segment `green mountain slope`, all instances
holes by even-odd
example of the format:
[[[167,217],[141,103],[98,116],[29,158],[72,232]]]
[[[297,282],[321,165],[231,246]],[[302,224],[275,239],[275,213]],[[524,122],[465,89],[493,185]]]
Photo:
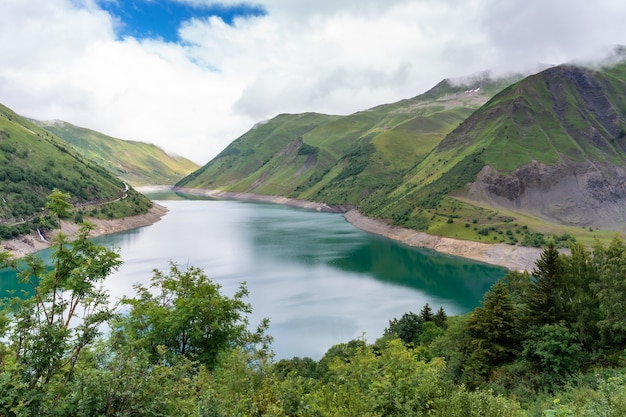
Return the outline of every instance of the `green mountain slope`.
[[[40,227],[45,227],[42,211],[49,193],[56,188],[71,195],[73,204],[82,208],[85,214],[108,218],[120,217],[147,212],[152,203],[145,197],[131,189],[127,190],[125,184],[105,169],[79,155],[70,145],[54,135],[15,113],[7,107],[0,105],[0,239],[10,238]]]
[[[296,198],[321,201],[331,204],[344,204],[359,205],[364,199],[377,200],[404,182],[404,175],[434,149],[443,137],[507,83],[482,77],[460,84],[444,81],[423,95],[396,103],[384,105],[347,116],[335,116],[316,114],[282,115],[258,125],[235,141],[209,163],[176,184],[183,187],[210,188],[234,191],[282,195]]]
[[[279,195],[342,205],[355,205],[363,214],[395,224],[435,234],[489,242],[540,244],[546,232],[564,240],[574,235],[587,241],[607,235],[598,230],[623,230],[626,219],[626,63],[596,69],[565,65],[551,68],[513,83],[480,79],[459,86],[445,81],[421,96],[346,116],[304,115],[282,115],[250,131],[235,141],[211,162],[177,184],[181,186]]]
[[[199,168],[197,164],[183,157],[170,155],[155,145],[140,142],[117,139],[92,130],[80,127],[61,121],[44,122],[36,121],[38,125],[51,132],[71,144],[82,155],[108,169],[117,176],[132,185],[161,184],[173,184],[188,174]]]
[[[520,215],[530,215],[547,222],[571,226],[614,229],[626,222],[626,95],[626,64],[595,70],[566,65],[549,69],[512,85],[496,96],[447,136],[402,185],[390,195],[390,202],[384,209],[369,214],[385,217],[401,212],[400,206],[418,207],[446,213],[446,196],[453,195],[465,202],[495,209],[509,210]],[[417,216],[414,208],[409,217]]]

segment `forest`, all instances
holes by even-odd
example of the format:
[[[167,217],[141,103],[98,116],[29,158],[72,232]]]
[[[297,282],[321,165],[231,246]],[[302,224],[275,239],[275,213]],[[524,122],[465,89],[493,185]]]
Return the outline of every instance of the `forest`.
[[[76,239],[71,241],[62,231],[54,238],[53,253],[48,263],[33,255],[19,261],[0,251],[0,267],[13,267],[27,290],[4,297],[0,317],[0,416],[298,416],[626,416],[626,245],[621,238],[589,248],[573,241],[565,252],[548,243],[532,272],[512,272],[492,286],[476,310],[462,316],[448,316],[444,310],[425,305],[398,318],[391,318],[385,332],[373,341],[363,337],[332,346],[320,360],[302,358],[274,359],[268,319],[254,326],[248,319],[253,307],[247,302],[248,291],[245,281],[230,298],[201,269],[170,264],[169,272],[154,270],[150,286],[135,285],[135,293],[113,306],[101,284],[122,263],[118,252],[90,241],[91,224],[84,222]],[[72,216],[68,194],[52,193],[46,207],[58,219]]]

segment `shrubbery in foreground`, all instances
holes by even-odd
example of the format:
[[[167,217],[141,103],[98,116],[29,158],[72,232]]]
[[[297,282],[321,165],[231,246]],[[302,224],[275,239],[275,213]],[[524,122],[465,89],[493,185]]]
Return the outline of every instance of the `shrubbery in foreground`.
[[[30,285],[30,291],[4,301],[0,323],[0,415],[13,416],[98,416],[453,416],[626,416],[626,311],[621,307],[626,299],[626,246],[617,237],[609,246],[597,245],[590,251],[574,244],[568,256],[560,254],[549,245],[531,273],[512,273],[491,288],[481,306],[465,316],[447,317],[442,308],[435,313],[426,304],[418,314],[410,312],[391,322],[381,338],[370,344],[363,338],[331,347],[319,361],[304,357],[274,361],[265,320],[251,333],[247,319],[252,307],[244,301],[248,293],[244,282],[232,298],[221,295],[219,286],[196,267],[184,269],[172,263],[169,272],[154,271],[150,287],[136,286],[136,296],[123,299],[119,309],[112,307],[101,282],[121,264],[118,253],[89,241],[90,224],[84,224],[76,240],[70,242],[61,232],[56,238],[50,267],[34,256],[19,263],[0,253],[0,265],[18,268],[20,280]],[[48,206],[60,216],[66,215],[62,195]],[[110,329],[104,337],[99,333],[103,324]]]

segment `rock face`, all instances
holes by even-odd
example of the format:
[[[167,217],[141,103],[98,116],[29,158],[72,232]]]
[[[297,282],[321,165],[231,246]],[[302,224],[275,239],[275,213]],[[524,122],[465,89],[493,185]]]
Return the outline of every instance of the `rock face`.
[[[439,145],[439,150],[462,152],[458,149],[482,149],[479,157],[484,164],[473,182],[469,183],[462,192],[464,197],[487,205],[528,213],[549,221],[566,225],[626,231],[626,101],[624,93],[626,86],[626,62],[610,68],[591,69],[567,65],[552,68],[525,79],[505,90],[485,106],[471,116]]]
[[[590,161],[574,164],[563,163],[549,166],[535,162],[520,167],[510,174],[504,175],[487,165],[479,173],[476,181],[469,185],[469,195],[471,199],[494,206],[528,212],[550,221],[573,226],[623,229],[626,222],[626,175],[623,167],[617,165],[600,167]]]

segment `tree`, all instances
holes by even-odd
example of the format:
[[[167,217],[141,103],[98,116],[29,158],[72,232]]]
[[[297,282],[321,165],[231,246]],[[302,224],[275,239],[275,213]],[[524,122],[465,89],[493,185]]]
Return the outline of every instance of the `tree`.
[[[593,286],[597,296],[600,319],[597,324],[603,344],[611,347],[623,349],[626,345],[626,247],[621,239],[616,237],[607,247],[597,244],[594,249],[593,262],[599,273],[598,282]]]
[[[575,243],[570,245],[570,256],[562,256],[563,264],[563,283],[560,293],[560,308],[563,312],[563,318],[568,327],[576,334],[578,339],[587,350],[593,350],[599,347],[601,340],[598,325],[601,318],[598,298],[596,292],[600,283],[600,274],[595,261],[603,257],[600,253],[592,255],[582,244]]]
[[[434,320],[434,316],[431,308],[428,303],[426,303],[420,312],[420,318],[421,316],[423,322],[429,322]]]
[[[510,297],[516,308],[528,316],[527,309],[527,304],[530,298],[530,292],[533,284],[532,282],[533,278],[528,271],[518,272],[520,271],[511,271],[503,278],[508,288]]]
[[[325,383],[317,385],[315,390],[301,399],[299,409],[291,415],[322,416],[419,416],[434,413],[434,403],[447,394],[442,375],[445,365],[442,359],[436,358],[427,362],[419,358],[420,352],[414,349],[407,349],[399,339],[392,339],[379,351],[375,352],[363,343],[350,350],[347,358],[336,356],[330,358]]]
[[[439,327],[443,329],[447,328],[447,316],[443,307],[440,307],[433,317],[433,322]]]
[[[544,250],[538,260],[532,274],[534,280],[531,285],[528,303],[531,315],[530,317],[532,324],[540,325],[556,323],[563,318],[561,312],[560,307],[559,292],[562,288],[562,266],[558,251],[553,244],[549,244]]]
[[[251,307],[243,299],[249,295],[245,283],[240,284],[239,290],[230,298],[220,293],[221,286],[208,278],[201,269],[194,267],[183,269],[171,262],[169,275],[155,269],[149,289],[139,284],[135,286],[137,293],[136,298],[124,298],[121,303],[130,307],[130,311],[115,325],[115,329],[130,342],[148,351],[155,363],[161,360],[175,361],[178,355],[196,360],[210,368],[215,366],[219,353],[229,348],[255,343],[262,343],[267,351],[270,338],[263,336],[268,324],[265,319],[255,333],[248,332],[248,316],[251,312]],[[161,352],[160,346],[165,348],[165,353]]]
[[[498,280],[484,296],[482,307],[477,307],[471,315],[467,323],[471,338],[469,346],[470,356],[465,366],[471,384],[477,384],[487,378],[493,368],[514,359],[518,352],[520,337],[517,319],[517,312],[510,298],[507,286],[504,282]]]
[[[576,335],[571,332],[562,322],[557,324],[546,324],[542,326],[533,328],[530,333],[528,338],[524,341],[522,356],[534,363],[537,367],[547,378],[548,382],[555,383],[565,376],[573,373],[579,369],[580,365],[582,351],[581,347],[576,341]]]
[[[61,192],[61,191],[55,188],[52,192],[48,197],[48,201],[46,207],[57,219],[60,227],[60,220],[69,217],[71,213],[73,207],[70,201],[71,197],[70,194]]]
[[[111,338],[95,345],[81,360],[76,373],[62,402],[50,415],[59,416],[189,416],[208,415],[198,413],[199,404],[211,393],[206,388],[208,377],[207,372],[191,361],[181,360],[174,365],[161,363],[156,365],[150,361],[146,353],[131,346],[120,346],[115,344],[115,338]]]
[[[42,414],[41,406],[52,407],[59,402],[62,392],[73,377],[77,363],[84,351],[99,335],[100,326],[112,317],[113,311],[108,301],[108,295],[101,285],[105,278],[122,263],[116,251],[93,243],[89,238],[93,225],[84,222],[74,241],[70,242],[62,232],[53,239],[51,266],[46,266],[41,258],[32,255],[19,262],[6,255],[0,256],[0,266],[15,268],[20,282],[30,285],[30,292],[24,292],[21,297],[15,297],[4,302],[2,312],[4,319],[3,335],[7,341],[0,383],[0,397],[13,399],[19,402],[5,401],[0,406],[0,414],[5,415],[14,407],[19,406],[26,409],[29,414]],[[51,196],[51,205],[59,216],[65,210],[64,199],[54,192]]]
[[[403,341],[405,345],[411,345],[416,346],[419,342],[419,337],[422,332],[423,316],[410,312],[404,314],[400,319],[395,318],[389,322],[389,327],[385,329],[384,334],[386,336],[393,336],[397,337]]]

